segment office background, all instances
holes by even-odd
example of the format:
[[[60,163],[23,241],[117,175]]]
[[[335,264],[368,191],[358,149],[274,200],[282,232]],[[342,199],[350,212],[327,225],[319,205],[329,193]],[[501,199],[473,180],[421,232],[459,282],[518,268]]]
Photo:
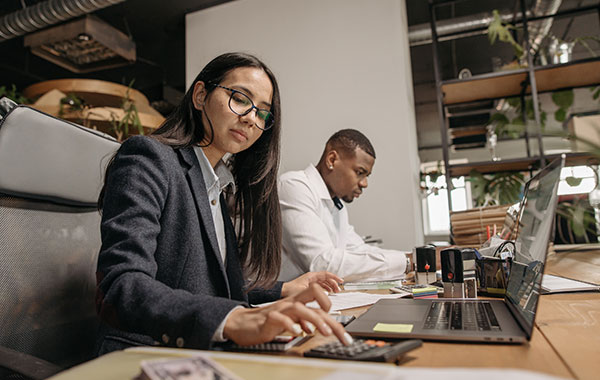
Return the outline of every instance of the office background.
[[[326,138],[341,127],[357,128],[366,133],[374,143],[378,157],[369,187],[360,199],[349,206],[352,221],[359,233],[381,238],[385,247],[409,249],[426,241],[448,238],[448,232],[431,231],[423,193],[419,188],[419,173],[425,164],[436,165],[442,157],[440,125],[437,107],[431,43],[414,37],[429,29],[429,8],[426,0],[227,0],[168,1],[115,0],[113,5],[92,13],[99,18],[131,37],[136,44],[137,60],[130,65],[81,74],[71,72],[33,55],[23,43],[23,35],[1,41],[0,85],[15,85],[19,89],[40,81],[66,77],[102,79],[127,85],[135,78],[134,87],[148,97],[152,105],[166,113],[176,103],[199,68],[218,53],[229,50],[244,50],[261,56],[278,75],[282,92],[284,127],[281,171],[302,169],[310,162],[317,162]],[[440,58],[443,79],[456,78],[465,67],[474,75],[493,71],[493,58],[509,61],[513,49],[507,44],[490,45],[486,36],[482,34],[469,38],[451,40],[441,45]],[[438,8],[439,24],[452,25],[463,19],[474,21],[484,19],[494,8],[508,14],[517,11],[519,1],[490,0],[482,1],[466,0]],[[593,13],[553,21],[552,32],[561,37],[568,28],[570,36],[600,36],[597,14]],[[598,5],[596,0],[526,0],[526,7],[558,11]],[[491,155],[485,145],[473,149],[451,150],[451,160],[487,161]],[[521,155],[524,149],[523,139],[498,142],[497,153],[504,159]],[[572,112],[584,111],[594,105],[586,89],[576,89]],[[24,6],[20,0],[7,0],[2,3],[0,17],[7,17]],[[568,148],[568,143],[559,138],[544,139],[545,150],[556,151]],[[548,93],[539,96],[548,115],[556,111]],[[579,44],[572,52],[575,60],[588,53]],[[550,116],[546,127],[557,130],[563,127]],[[28,7],[43,2],[39,0],[24,0]],[[600,53],[599,45],[589,42],[592,49]],[[536,141],[531,141],[531,150],[536,151]]]

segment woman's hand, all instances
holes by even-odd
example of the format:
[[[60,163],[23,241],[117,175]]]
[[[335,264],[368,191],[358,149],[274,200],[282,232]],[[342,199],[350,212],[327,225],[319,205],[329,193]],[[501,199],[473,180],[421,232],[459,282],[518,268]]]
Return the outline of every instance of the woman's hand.
[[[285,331],[299,336],[303,330],[307,333],[311,334],[318,330],[322,335],[327,336],[334,334],[341,342],[347,345],[352,343],[352,338],[339,323],[333,320],[327,313],[331,306],[326,291],[314,282],[303,291],[293,296],[283,299],[264,307],[256,308],[242,308],[232,311],[226,321],[224,329],[224,337],[231,340],[240,345],[250,345],[268,342]],[[306,307],[305,304],[314,300],[318,302],[322,309],[314,309]]]
[[[343,283],[343,279],[327,271],[321,271],[319,272],[309,272],[302,275],[291,281],[284,283],[282,287],[281,296],[283,298],[300,292],[308,288],[311,283],[316,283],[329,292],[337,293],[341,291],[339,284]]]

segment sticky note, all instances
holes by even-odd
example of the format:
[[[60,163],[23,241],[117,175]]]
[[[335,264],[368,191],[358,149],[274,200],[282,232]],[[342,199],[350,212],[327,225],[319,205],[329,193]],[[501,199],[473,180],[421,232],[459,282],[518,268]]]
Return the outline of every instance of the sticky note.
[[[413,330],[413,325],[411,324],[392,324],[382,323],[378,323],[374,326],[373,331],[380,332],[388,332],[405,333],[409,333]]]

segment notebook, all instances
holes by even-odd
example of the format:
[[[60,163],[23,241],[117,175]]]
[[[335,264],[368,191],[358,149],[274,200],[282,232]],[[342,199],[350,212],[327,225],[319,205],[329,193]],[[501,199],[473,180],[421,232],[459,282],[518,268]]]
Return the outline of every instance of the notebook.
[[[523,207],[519,222],[520,233],[516,241],[515,255],[508,278],[506,294],[503,300],[455,299],[384,299],[377,302],[366,312],[346,327],[347,332],[354,336],[387,338],[417,338],[429,340],[439,340],[508,343],[524,343],[531,338],[548,246],[552,232],[554,217],[557,201],[557,191],[560,174],[565,159],[564,155],[541,170],[527,182],[522,203]]]

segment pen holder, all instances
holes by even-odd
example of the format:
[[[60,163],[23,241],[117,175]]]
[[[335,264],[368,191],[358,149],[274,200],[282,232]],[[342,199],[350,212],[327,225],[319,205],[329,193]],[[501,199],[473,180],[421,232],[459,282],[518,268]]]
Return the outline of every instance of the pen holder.
[[[510,257],[505,259],[483,256],[476,260],[476,276],[478,284],[478,289],[479,293],[487,296],[498,297],[503,297],[506,292],[507,280],[510,270],[510,266],[512,261]]]

